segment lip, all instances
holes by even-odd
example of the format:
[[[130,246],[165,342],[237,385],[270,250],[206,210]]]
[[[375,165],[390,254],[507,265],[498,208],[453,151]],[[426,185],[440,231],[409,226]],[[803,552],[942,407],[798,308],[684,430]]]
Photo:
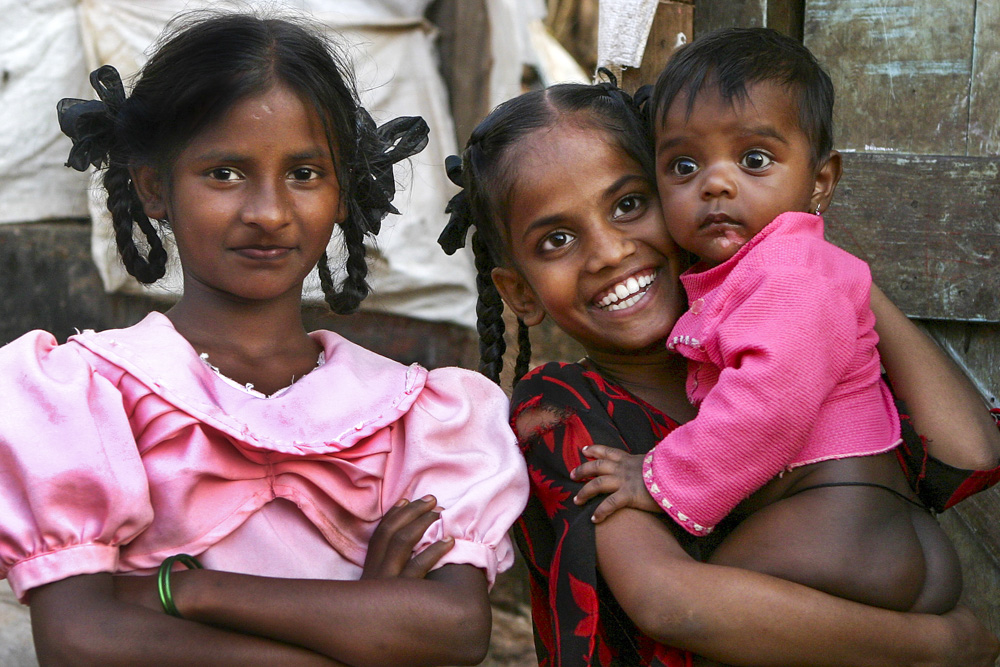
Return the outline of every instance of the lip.
[[[633,272],[626,276],[617,280],[606,288],[602,289],[592,301],[594,307],[604,312],[615,312],[628,309],[640,302],[647,294],[658,278],[658,270],[653,268],[644,268]]]
[[[292,253],[293,247],[270,245],[255,245],[232,248],[235,253],[245,258],[257,261],[273,261],[282,259]]]
[[[702,230],[710,228],[714,226],[742,226],[742,223],[734,219],[725,213],[717,212],[705,216],[699,226]]]

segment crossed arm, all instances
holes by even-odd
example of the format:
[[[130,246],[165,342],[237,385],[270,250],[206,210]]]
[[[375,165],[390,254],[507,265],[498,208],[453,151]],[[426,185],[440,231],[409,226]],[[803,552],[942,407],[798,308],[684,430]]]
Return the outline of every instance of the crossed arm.
[[[473,566],[449,565],[427,573],[452,544],[440,541],[412,559],[412,548],[436,516],[434,499],[396,506],[386,514],[370,544],[362,581],[288,580],[204,570],[173,573],[173,596],[183,620],[163,614],[152,577],[113,577],[107,574],[81,575],[36,589],[31,598],[32,623],[41,664],[104,665],[156,664],[161,665],[401,665],[477,664],[485,654],[490,632],[490,613],[485,575]]]

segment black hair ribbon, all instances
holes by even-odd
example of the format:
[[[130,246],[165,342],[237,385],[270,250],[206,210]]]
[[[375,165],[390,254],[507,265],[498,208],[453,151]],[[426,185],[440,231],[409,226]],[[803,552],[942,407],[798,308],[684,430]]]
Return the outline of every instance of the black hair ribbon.
[[[375,142],[371,149],[358,151],[368,161],[367,168],[368,176],[359,179],[358,202],[366,210],[371,233],[378,233],[386,213],[400,213],[391,203],[396,189],[392,167],[396,163],[418,153],[425,148],[428,142],[429,127],[422,117],[416,116],[395,118],[376,128],[374,121],[368,112],[362,107],[358,107],[358,134],[360,143]]]
[[[467,195],[464,188],[462,161],[461,157],[454,155],[446,157],[445,164],[446,172],[450,181],[459,187],[463,189],[450,199],[444,212],[450,214],[450,218],[438,238],[438,243],[447,255],[452,255],[460,248],[465,246],[468,231],[473,222]]]
[[[115,117],[126,99],[124,87],[120,76],[116,69],[109,65],[104,65],[91,73],[90,81],[100,100],[83,100],[66,97],[57,103],[57,112],[61,131],[72,139],[73,143],[66,165],[80,171],[85,171],[88,165],[100,168],[109,162],[109,153],[114,142]]]

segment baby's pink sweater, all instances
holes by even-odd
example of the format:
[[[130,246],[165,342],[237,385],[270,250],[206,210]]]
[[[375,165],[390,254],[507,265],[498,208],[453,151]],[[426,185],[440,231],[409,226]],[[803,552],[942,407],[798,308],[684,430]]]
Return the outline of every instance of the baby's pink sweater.
[[[696,535],[706,534],[742,500],[783,471],[824,460],[883,453],[899,444],[899,423],[891,395],[881,378],[874,317],[869,306],[871,279],[867,263],[824,241],[822,217],[796,212],[781,214],[726,262],[710,269],[698,264],[681,276],[691,307],[676,323],[667,346],[689,358],[688,397],[700,409],[697,418],[672,432],[648,454],[644,468],[645,482],[654,498],[683,528]]]

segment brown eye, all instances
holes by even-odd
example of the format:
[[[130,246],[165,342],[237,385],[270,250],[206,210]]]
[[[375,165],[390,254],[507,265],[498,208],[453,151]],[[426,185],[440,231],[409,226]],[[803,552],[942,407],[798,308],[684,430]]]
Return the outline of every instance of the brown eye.
[[[291,175],[292,179],[298,181],[305,181],[314,180],[320,177],[320,174],[314,169],[307,167],[302,167],[292,170]]]
[[[673,161],[670,166],[670,171],[676,175],[681,177],[690,175],[698,170],[698,165],[693,159],[685,157],[680,157]]]
[[[646,198],[638,194],[630,194],[619,200],[614,210],[613,215],[613,219],[620,219],[643,209],[646,203]]]
[[[233,181],[240,178],[240,174],[232,168],[220,167],[211,170],[208,175],[215,180],[222,181]]]
[[[742,166],[749,170],[756,171],[765,169],[772,164],[773,160],[768,154],[758,150],[752,150],[743,155],[741,162]]]
[[[539,246],[542,251],[548,251],[557,250],[570,244],[575,240],[575,236],[569,232],[563,231],[556,231],[549,234],[543,239]]]

